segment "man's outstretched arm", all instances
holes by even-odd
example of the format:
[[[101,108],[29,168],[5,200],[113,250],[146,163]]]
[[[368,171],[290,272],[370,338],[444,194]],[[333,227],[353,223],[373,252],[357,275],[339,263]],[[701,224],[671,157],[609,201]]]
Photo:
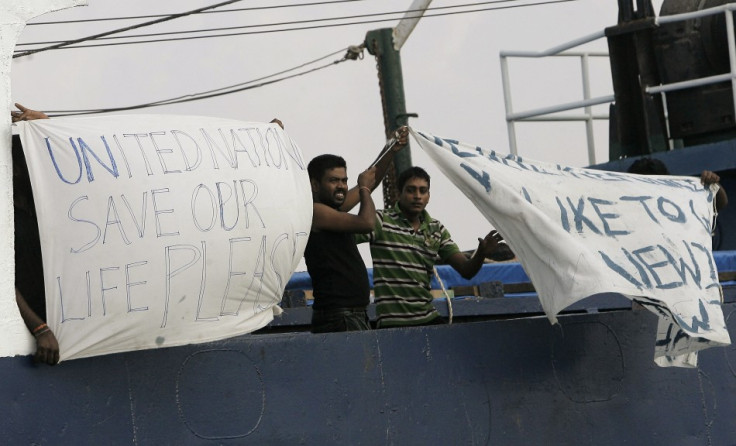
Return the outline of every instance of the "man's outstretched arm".
[[[405,147],[408,142],[408,126],[403,126],[396,130],[396,144],[382,156],[378,160],[374,162],[376,182],[369,186],[371,193],[378,186],[384,177],[396,153]],[[359,188],[357,186],[350,189],[346,195],[346,199],[340,209],[345,212],[349,211],[357,205],[360,200]]]
[[[42,362],[51,365],[57,364],[59,360],[59,347],[58,342],[54,334],[42,319],[32,310],[16,287],[15,289],[16,301],[20,312],[26,326],[36,339],[37,350],[34,357],[37,362]]]
[[[492,230],[482,239],[479,238],[479,244],[477,250],[469,259],[464,253],[460,252],[456,253],[449,257],[447,263],[451,265],[462,277],[469,280],[476,275],[482,266],[486,258],[492,255],[498,248],[500,243],[503,239],[496,230]]]

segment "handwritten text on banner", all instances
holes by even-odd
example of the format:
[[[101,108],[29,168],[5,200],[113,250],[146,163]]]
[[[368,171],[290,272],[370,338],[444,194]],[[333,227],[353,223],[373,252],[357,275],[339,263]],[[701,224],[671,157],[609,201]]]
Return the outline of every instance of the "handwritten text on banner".
[[[302,256],[310,230],[312,206],[309,183],[300,148],[277,125],[192,116],[137,115],[96,118],[70,118],[32,121],[22,124],[20,131],[31,175],[42,243],[48,322],[60,342],[62,360],[126,351],[210,341],[254,331],[271,321],[286,284]]]
[[[718,186],[704,187],[698,178],[666,176],[643,176],[568,167],[543,163],[499,153],[421,132],[412,131],[415,138],[445,174],[472,200],[487,219],[507,240],[534,284],[546,313],[553,323],[558,313],[574,302],[598,293],[617,292],[636,300],[660,317],[654,361],[663,366],[696,366],[698,349],[731,344],[721,308],[721,291],[711,249],[711,224],[713,217],[713,199]]]

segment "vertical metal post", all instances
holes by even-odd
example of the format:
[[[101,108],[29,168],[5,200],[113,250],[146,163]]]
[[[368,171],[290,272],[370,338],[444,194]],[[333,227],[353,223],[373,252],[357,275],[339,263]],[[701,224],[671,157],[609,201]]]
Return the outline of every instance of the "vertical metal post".
[[[736,39],[734,36],[734,23],[733,14],[729,9],[725,13],[728,46],[730,66],[732,93],[734,101],[734,110],[736,110]]]
[[[585,126],[586,124],[586,132],[588,147],[588,151],[589,165],[593,165],[596,164],[593,121],[592,106],[587,106],[584,108],[586,117]],[[584,53],[581,57],[581,63],[584,100],[588,101],[591,97],[590,92],[589,69],[589,57],[588,53]]]
[[[396,129],[408,123],[408,116],[406,112],[402,70],[401,65],[400,52],[394,49],[392,33],[392,27],[369,31],[366,35],[364,44],[369,53],[376,57],[380,89],[384,115],[384,123],[387,140]],[[383,182],[384,204],[391,207],[398,198],[398,192],[395,186],[395,179],[398,174],[412,165],[410,150],[408,145],[394,156],[394,169],[389,171]]]
[[[517,144],[515,130],[515,121],[509,118],[513,112],[513,109],[511,97],[510,83],[508,69],[508,60],[506,56],[502,54],[500,57],[503,90],[504,94],[504,98],[509,144],[509,150],[512,155],[517,155]]]

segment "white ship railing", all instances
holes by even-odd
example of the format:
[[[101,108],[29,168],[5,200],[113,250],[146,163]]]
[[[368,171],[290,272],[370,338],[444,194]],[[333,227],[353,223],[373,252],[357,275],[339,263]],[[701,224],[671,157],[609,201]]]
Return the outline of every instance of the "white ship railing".
[[[599,114],[593,113],[592,106],[614,102],[614,94],[590,98],[590,77],[589,62],[591,57],[608,57],[608,53],[592,51],[573,52],[569,50],[605,37],[605,31],[600,31],[540,52],[520,51],[504,51],[500,52],[502,79],[510,153],[518,155],[516,128],[516,122],[545,121],[585,121],[589,165],[596,164],[593,120],[609,120],[608,113]],[[511,58],[545,58],[547,57],[576,57],[580,59],[582,74],[582,84],[583,96],[582,100],[519,112],[514,112],[511,94],[511,85],[507,61]],[[666,92],[707,85],[731,80],[735,110],[736,108],[736,40],[734,36],[734,21],[732,12],[736,10],[736,4],[731,3],[712,8],[691,12],[655,18],[655,26],[668,23],[693,19],[723,13],[726,20],[729,56],[731,71],[724,74],[668,84],[645,87],[647,94],[663,94],[666,121],[667,118],[666,101]],[[553,115],[557,113],[582,108],[583,114]]]

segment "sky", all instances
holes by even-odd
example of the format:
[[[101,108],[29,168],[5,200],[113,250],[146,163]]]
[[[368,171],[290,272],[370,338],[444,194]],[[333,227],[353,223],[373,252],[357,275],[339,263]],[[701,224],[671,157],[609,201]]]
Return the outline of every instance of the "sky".
[[[35,109],[47,111],[109,108],[150,102],[238,84],[298,66],[338,51],[310,68],[341,59],[346,47],[363,43],[367,30],[395,27],[401,15],[392,15],[387,22],[203,39],[48,51],[12,60],[11,93],[14,101]],[[419,114],[409,122],[414,129],[507,153],[509,148],[499,54],[503,50],[542,51],[617,24],[617,2],[613,0],[581,0],[526,6],[541,1],[515,0],[489,3],[470,8],[436,9],[427,15],[464,10],[494,8],[488,11],[423,18],[402,48],[401,55],[407,112]],[[345,157],[352,184],[385,144],[382,111],[375,59],[365,51],[363,60],[347,61],[305,75],[255,89],[194,102],[122,112],[126,114],[155,113],[211,116],[266,122],[277,116],[308,159],[323,153],[335,153]],[[412,0],[367,0],[308,6],[294,0],[245,0],[221,9],[292,5],[299,6],[191,16],[128,32],[134,34],[252,25],[400,11],[409,7]],[[89,0],[88,6],[50,13],[30,21],[18,43],[70,40],[140,23],[152,19],[31,25],[40,22],[180,13],[217,3],[213,1]],[[578,58],[510,60],[509,65],[514,111],[521,111],[582,99],[581,70]],[[428,212],[445,224],[462,250],[475,249],[478,240],[492,228],[470,201],[447,179],[415,143],[411,150],[413,164],[424,167],[433,178]],[[573,166],[589,164],[583,123],[522,123],[517,126],[518,153],[527,158]],[[591,93],[593,97],[613,94],[606,59],[594,59],[591,63]],[[607,121],[598,121],[595,126],[596,162],[607,162]],[[433,0],[431,9],[481,1],[458,2]],[[586,50],[607,51],[605,39],[585,46]],[[372,195],[379,207],[383,200],[380,188]],[[367,259],[367,246],[360,249]],[[248,28],[252,31],[273,28]]]

